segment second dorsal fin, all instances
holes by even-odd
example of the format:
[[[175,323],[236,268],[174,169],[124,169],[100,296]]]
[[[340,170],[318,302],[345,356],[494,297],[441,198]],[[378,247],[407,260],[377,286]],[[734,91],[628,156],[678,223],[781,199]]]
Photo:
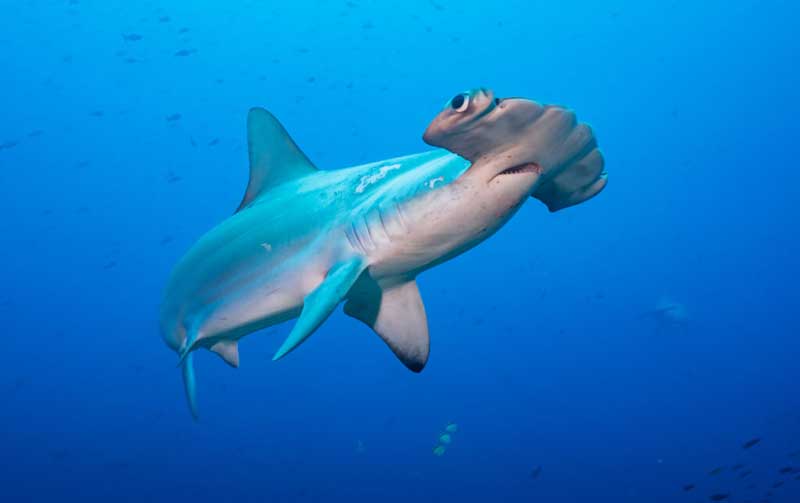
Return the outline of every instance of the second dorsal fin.
[[[294,142],[280,122],[269,112],[262,108],[252,108],[248,115],[247,126],[248,148],[250,168],[249,180],[246,191],[236,212],[239,211],[269,189],[286,181],[304,176],[317,171],[315,167]]]

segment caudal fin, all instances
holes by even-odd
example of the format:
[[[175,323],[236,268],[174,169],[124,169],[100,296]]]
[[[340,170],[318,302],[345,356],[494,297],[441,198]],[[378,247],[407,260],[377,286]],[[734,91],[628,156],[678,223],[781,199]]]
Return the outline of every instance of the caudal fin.
[[[181,365],[185,393],[187,400],[193,419],[197,420],[199,416],[198,415],[196,399],[196,383],[193,362],[193,354],[191,352],[185,356]]]

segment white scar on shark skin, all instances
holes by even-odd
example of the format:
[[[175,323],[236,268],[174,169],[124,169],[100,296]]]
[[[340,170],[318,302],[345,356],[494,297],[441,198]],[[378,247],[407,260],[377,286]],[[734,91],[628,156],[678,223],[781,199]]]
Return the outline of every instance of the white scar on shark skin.
[[[427,317],[416,281],[417,275],[474,247],[500,229],[528,199],[536,198],[552,212],[578,204],[596,196],[606,184],[604,161],[590,127],[577,121],[573,111],[520,98],[496,99],[491,91],[481,88],[455,96],[427,127],[422,139],[437,149],[338,170],[321,170],[312,164],[276,118],[262,108],[251,108],[246,124],[251,177],[235,215],[230,216],[199,239],[175,267],[165,289],[160,316],[160,332],[166,344],[178,354],[186,398],[193,417],[197,418],[196,385],[193,357],[197,349],[213,351],[232,367],[239,367],[238,340],[256,331],[297,318],[291,332],[272,358],[278,360],[299,346],[344,302],[344,314],[360,321],[376,333],[407,368],[419,373],[428,361],[430,347]]]
[[[370,185],[386,177],[389,172],[398,169],[402,167],[401,164],[394,164],[381,167],[377,173],[370,175],[363,176],[359,184],[354,191],[357,193],[362,193]]]
[[[443,176],[439,176],[439,177],[433,179],[428,182],[427,185],[429,189],[433,189],[436,183],[439,182],[444,182],[444,178]]]

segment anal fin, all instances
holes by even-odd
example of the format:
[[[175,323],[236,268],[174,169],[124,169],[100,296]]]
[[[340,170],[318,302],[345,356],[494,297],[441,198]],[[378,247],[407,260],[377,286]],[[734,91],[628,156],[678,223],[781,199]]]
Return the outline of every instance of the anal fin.
[[[365,323],[377,333],[406,367],[415,372],[420,372],[427,363],[430,346],[427,319],[423,303],[415,279],[382,290],[374,281],[355,293],[345,305],[345,313]]]

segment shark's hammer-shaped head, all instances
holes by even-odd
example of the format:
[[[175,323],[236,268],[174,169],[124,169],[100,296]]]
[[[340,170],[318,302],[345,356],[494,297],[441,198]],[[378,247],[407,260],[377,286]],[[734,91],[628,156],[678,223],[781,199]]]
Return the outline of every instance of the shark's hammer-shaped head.
[[[449,150],[471,161],[472,165],[468,171],[473,178],[497,188],[505,194],[517,196],[532,195],[544,201],[553,211],[589,198],[598,192],[605,183],[602,172],[602,161],[591,129],[586,124],[578,123],[572,111],[559,106],[543,105],[531,100],[518,98],[497,99],[491,90],[480,88],[455,95],[428,127],[423,136],[425,143]]]

